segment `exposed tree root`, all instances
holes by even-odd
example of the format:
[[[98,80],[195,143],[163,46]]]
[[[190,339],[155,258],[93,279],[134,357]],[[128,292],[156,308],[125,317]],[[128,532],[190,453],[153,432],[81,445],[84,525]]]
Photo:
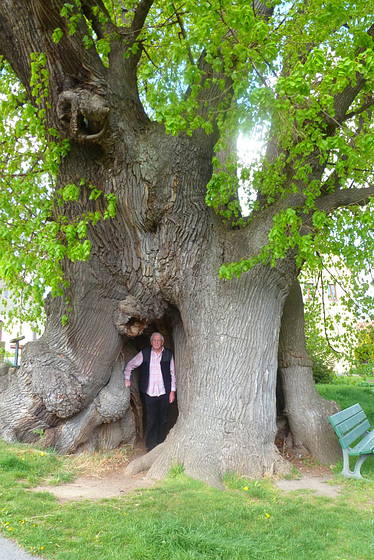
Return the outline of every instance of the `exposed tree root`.
[[[207,450],[205,444],[199,445],[191,442],[189,446],[177,440],[172,434],[166,441],[145,455],[137,458],[130,463],[125,471],[126,476],[131,476],[148,469],[147,478],[158,480],[164,478],[173,466],[179,464],[183,466],[185,474],[195,479],[200,480],[212,487],[223,489],[222,478],[229,471],[250,478],[259,478],[276,474],[285,474],[290,471],[291,465],[283,459],[274,446],[271,450],[261,454],[243,447],[232,451],[231,469],[225,468],[226,460],[225,455],[221,455],[221,449],[216,449],[214,453],[211,448]]]

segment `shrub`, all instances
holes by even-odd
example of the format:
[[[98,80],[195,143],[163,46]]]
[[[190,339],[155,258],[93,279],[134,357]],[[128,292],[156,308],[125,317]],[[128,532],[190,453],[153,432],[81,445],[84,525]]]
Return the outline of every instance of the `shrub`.
[[[312,367],[313,377],[315,383],[319,383],[326,384],[331,383],[334,379],[335,375],[331,366],[327,363],[320,357],[316,356],[311,356],[313,363]]]
[[[350,375],[371,376],[373,375],[374,371],[374,363],[370,362],[372,363],[363,363],[359,364],[356,368],[352,368],[349,372]]]

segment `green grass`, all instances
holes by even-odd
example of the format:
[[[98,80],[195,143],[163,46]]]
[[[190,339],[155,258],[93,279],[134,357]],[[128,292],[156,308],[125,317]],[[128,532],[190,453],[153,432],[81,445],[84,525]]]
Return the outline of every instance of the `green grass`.
[[[356,403],[360,403],[368,418],[372,426],[374,427],[374,385],[367,387],[360,387],[335,384],[327,385],[317,384],[316,387],[319,393],[326,399],[331,399],[337,402],[342,410]]]
[[[374,519],[372,514],[374,501],[374,482],[347,480],[337,476],[333,482],[343,485],[337,499],[317,496],[307,491],[284,493],[277,489],[272,480],[249,480],[230,474],[225,477],[226,491],[218,491],[186,477],[178,464],[173,468],[170,476],[159,485],[116,498],[93,502],[81,501],[59,504],[51,493],[33,493],[30,489],[51,476],[56,480],[70,480],[74,472],[71,459],[24,445],[11,445],[0,442],[0,528],[3,535],[13,537],[28,551],[53,560],[272,560],[368,560],[374,558]],[[373,413],[374,397],[364,389],[348,394],[341,386],[337,394],[333,386],[318,388],[327,398],[335,398],[342,407],[359,401],[368,415]]]

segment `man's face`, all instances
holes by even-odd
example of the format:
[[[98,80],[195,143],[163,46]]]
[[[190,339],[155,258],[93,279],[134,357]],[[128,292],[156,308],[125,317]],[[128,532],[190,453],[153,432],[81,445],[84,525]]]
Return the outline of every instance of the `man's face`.
[[[152,348],[157,351],[161,350],[163,344],[161,336],[156,334],[152,339],[151,344]]]

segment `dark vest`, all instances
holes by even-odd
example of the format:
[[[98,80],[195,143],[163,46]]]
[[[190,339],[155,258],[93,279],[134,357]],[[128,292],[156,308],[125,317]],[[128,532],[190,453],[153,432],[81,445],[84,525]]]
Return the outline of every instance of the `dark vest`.
[[[141,393],[146,393],[148,388],[149,380],[149,375],[151,352],[151,347],[142,350],[143,357],[143,361],[140,367],[139,388]],[[171,350],[164,348],[162,353],[161,362],[160,362],[163,379],[165,390],[167,395],[169,395],[171,391],[171,383],[170,364],[172,356]]]

